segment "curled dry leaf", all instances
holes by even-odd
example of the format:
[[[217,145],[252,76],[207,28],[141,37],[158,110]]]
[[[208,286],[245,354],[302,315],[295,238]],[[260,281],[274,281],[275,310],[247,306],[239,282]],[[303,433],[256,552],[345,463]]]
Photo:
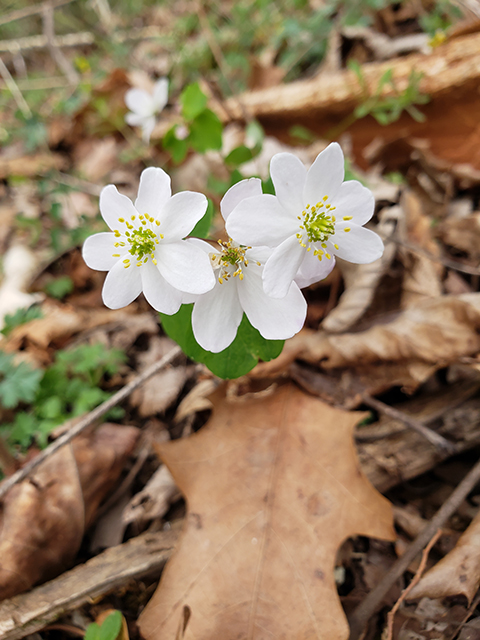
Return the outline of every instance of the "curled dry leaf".
[[[436,598],[443,598],[449,596],[464,595],[471,603],[480,585],[480,515],[479,513],[459,539],[455,547],[425,574],[420,581],[409,594],[409,598],[419,598],[423,597]]]
[[[374,488],[360,470],[352,438],[353,429],[362,415],[335,409],[307,395],[292,385],[285,385],[270,395],[255,398],[227,400],[218,392],[214,399],[214,415],[205,427],[189,438],[163,444],[157,447],[188,503],[188,514],[178,550],[167,566],[158,589],[139,619],[140,629],[145,640],[175,637],[185,606],[192,612],[183,637],[188,639],[280,638],[346,640],[349,630],[339,600],[334,579],[335,554],[346,537],[359,534],[393,539],[391,505]]]
[[[386,242],[393,234],[398,220],[402,215],[402,210],[399,206],[384,210],[381,220],[375,229],[386,243],[384,252],[381,258],[370,264],[354,264],[338,259],[337,263],[345,281],[345,290],[336,306],[329,314],[322,323],[322,327],[328,331],[334,333],[346,331],[358,321],[372,302],[376,288],[382,276],[387,272],[396,254],[396,245],[392,242]]]
[[[171,504],[180,497],[180,495],[170,472],[165,465],[161,465],[142,490],[131,499],[122,514],[122,523],[127,524],[134,522],[142,524],[151,520],[162,517],[168,510]]]
[[[378,365],[383,366],[382,375],[385,380],[390,379],[389,370],[399,385],[404,377],[411,386],[415,380],[419,385],[437,369],[466,356],[472,356],[480,351],[480,293],[472,293],[455,296],[442,296],[438,298],[426,299],[414,307],[409,307],[384,323],[376,324],[361,332],[329,335],[325,332],[304,330],[287,342],[281,355],[275,360],[257,366],[255,373],[259,376],[281,372],[296,358],[319,365],[324,369],[348,367],[357,367],[366,375]]]
[[[38,582],[50,578],[64,570],[72,561],[79,549],[85,528],[92,522],[96,510],[116,481],[138,437],[138,428],[105,424],[93,433],[79,436],[69,445],[62,448],[43,463],[32,474],[30,478],[14,486],[0,503],[0,600],[25,591]]]

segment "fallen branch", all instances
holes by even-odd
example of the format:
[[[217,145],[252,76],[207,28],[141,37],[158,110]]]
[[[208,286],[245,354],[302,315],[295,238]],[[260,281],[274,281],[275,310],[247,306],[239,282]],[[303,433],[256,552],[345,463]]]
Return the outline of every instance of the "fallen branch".
[[[24,467],[2,482],[0,486],[0,499],[16,484],[26,478],[31,472],[34,469],[55,452],[68,443],[107,412],[126,398],[147,380],[173,361],[181,352],[180,347],[176,346],[160,360],[149,367],[141,374],[137,376],[129,383],[112,396],[86,415],[72,427],[29,462]]]
[[[173,530],[154,533],[145,533],[121,545],[110,548],[87,562],[36,588],[31,591],[0,602],[0,640],[18,640],[41,629],[61,616],[126,584],[131,580],[140,578],[147,575],[158,575],[171,554],[178,536],[178,530]]]

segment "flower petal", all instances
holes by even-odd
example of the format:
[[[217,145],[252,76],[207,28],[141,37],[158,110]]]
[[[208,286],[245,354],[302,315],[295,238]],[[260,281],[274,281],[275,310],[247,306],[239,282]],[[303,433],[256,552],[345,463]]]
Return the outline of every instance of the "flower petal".
[[[373,262],[382,256],[384,249],[383,241],[376,233],[363,227],[354,225],[348,227],[346,222],[336,225],[336,233],[327,242],[330,251],[340,258],[353,263],[364,264]],[[333,241],[340,247],[337,249],[333,247]],[[351,230],[346,232],[344,228],[348,228]]]
[[[225,221],[236,206],[244,199],[262,194],[262,187],[261,180],[257,178],[249,178],[241,181],[232,186],[225,194],[220,203],[220,207],[221,213]]]
[[[333,256],[329,260],[324,255],[321,261],[314,254],[314,246],[311,251],[305,252],[305,256],[295,277],[295,281],[300,288],[307,287],[326,278],[333,269],[335,265],[335,259]]]
[[[156,122],[155,118],[152,114],[152,116],[145,118],[142,124],[142,138],[145,143],[148,144],[150,140],[150,137],[155,127]]]
[[[155,254],[158,264],[158,269],[167,282],[172,286],[184,293],[201,294],[205,293],[213,288],[215,281],[213,270],[208,255],[200,248],[184,241],[167,244],[161,243]]]
[[[99,204],[101,215],[111,230],[119,229],[119,218],[130,219],[132,215],[136,215],[138,213],[130,199],[124,195],[120,194],[114,185],[108,185],[101,190]]]
[[[153,100],[154,112],[157,113],[162,110],[168,102],[168,84],[169,86],[168,78],[164,77],[158,80],[155,84],[153,90]]]
[[[141,115],[131,112],[130,112],[125,115],[125,121],[131,126],[141,126],[145,120],[145,116]]]
[[[319,154],[307,173],[304,192],[304,205],[309,204],[313,205],[322,200],[323,196],[328,196],[330,204],[339,190],[344,178],[344,158],[342,150],[338,143],[331,143],[326,149]]]
[[[142,290],[140,268],[133,265],[125,269],[123,262],[119,260],[108,273],[105,280],[102,293],[104,304],[111,309],[117,309],[125,306],[129,304],[138,297]]]
[[[272,254],[266,263],[263,273],[264,290],[266,294],[275,298],[284,298],[287,294],[302,262],[304,257],[305,249],[299,244],[298,239],[294,236],[290,236],[272,252]]]
[[[162,224],[160,231],[167,239],[181,239],[188,235],[193,229],[196,224],[205,214],[208,204],[207,198],[202,194],[195,192],[185,191],[176,194],[169,199],[164,208],[160,217]]]
[[[232,239],[245,245],[264,245],[272,247],[276,247],[287,238],[298,231],[298,221],[296,217],[286,212],[274,195],[262,194],[241,201],[229,216],[226,225],[227,232]]]
[[[117,261],[119,261],[121,256],[113,257],[114,252],[123,255],[125,251],[123,247],[123,254],[120,249],[113,246],[116,241],[114,233],[105,232],[96,234],[87,238],[83,245],[82,256],[88,267],[100,271],[107,271],[111,269]]]
[[[341,221],[344,216],[351,216],[351,220],[352,224],[361,226],[370,220],[374,213],[375,201],[372,192],[358,181],[352,180],[343,183],[335,197],[334,204],[336,208],[335,213],[337,220]]]
[[[217,281],[213,289],[200,297],[194,305],[192,316],[192,327],[196,341],[206,350],[217,353],[228,347],[234,339],[243,315],[243,311],[237,294],[237,279],[233,278],[221,284]]]
[[[176,313],[182,303],[183,294],[168,283],[163,277],[156,266],[150,260],[140,269],[141,275],[143,292],[148,303],[157,311],[170,315]]]
[[[148,116],[152,114],[153,110],[153,99],[151,94],[142,89],[137,88],[133,88],[126,91],[124,99],[125,103],[129,110],[142,116]]]
[[[156,219],[160,219],[160,214],[171,197],[171,183],[169,175],[160,168],[150,167],[141,172],[140,180],[137,198],[135,202],[136,211],[142,214],[147,213]]]
[[[307,309],[307,304],[297,285],[292,283],[286,296],[280,300],[266,295],[263,289],[261,273],[261,269],[255,265],[254,269],[249,267],[242,282],[238,284],[238,293],[241,304],[250,322],[261,334],[264,338],[272,340],[290,338],[301,330],[305,320]]]
[[[270,165],[270,173],[275,189],[275,193],[281,205],[296,216],[300,215],[304,207],[303,197],[303,193],[307,172],[305,167],[298,157],[290,153],[280,153],[273,156]]]

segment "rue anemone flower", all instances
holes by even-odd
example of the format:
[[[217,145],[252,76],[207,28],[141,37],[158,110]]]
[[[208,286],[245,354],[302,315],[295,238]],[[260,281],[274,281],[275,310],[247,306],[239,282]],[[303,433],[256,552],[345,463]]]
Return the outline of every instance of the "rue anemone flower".
[[[140,126],[142,130],[142,136],[144,141],[148,144],[151,135],[155,126],[155,115],[163,110],[168,101],[168,78],[160,78],[155,84],[151,93],[143,89],[137,88],[129,89],[125,94],[125,102],[130,111],[125,117],[126,122],[132,126]]]
[[[294,280],[302,287],[324,278],[332,270],[336,256],[352,263],[369,263],[378,259],[383,254],[383,242],[377,234],[363,226],[374,214],[374,198],[372,193],[359,182],[355,180],[344,182],[344,159],[342,150],[338,143],[333,143],[320,153],[308,171],[297,157],[289,153],[278,153],[271,159],[270,172],[275,189],[275,195],[261,194],[240,201],[229,217],[226,227],[229,234],[241,243],[251,245],[265,245],[274,249],[263,270],[264,289],[266,293],[276,298],[282,298],[287,295]]]
[[[183,239],[187,236],[206,212],[207,200],[203,194],[187,191],[171,195],[170,177],[160,168],[151,167],[144,170],[141,175],[137,198],[133,204],[129,198],[119,193],[114,185],[105,186],[100,195],[100,211],[111,232],[98,233],[88,238],[83,245],[83,257],[88,266],[95,270],[108,271],[102,291],[103,301],[109,308],[116,309],[128,305],[143,291],[147,300],[156,310],[169,315],[176,313],[181,305],[184,294],[201,294],[211,289],[215,282],[209,259],[202,250]]]
[[[305,321],[307,306],[304,298],[297,284],[291,283],[284,298],[280,300],[268,296],[264,291],[262,277],[265,262],[272,251],[266,247],[241,245],[231,238],[215,247],[201,240],[192,238],[187,241],[201,248],[209,258],[215,277],[215,285],[212,290],[196,298],[192,315],[192,326],[194,335],[198,343],[205,349],[212,352],[220,352],[229,346],[235,337],[244,312],[253,327],[257,329],[264,338],[272,340],[289,338],[299,332]],[[261,181],[255,177],[238,183],[228,190],[221,202],[220,208],[223,218],[227,220],[231,212],[243,199],[257,196],[262,193]]]

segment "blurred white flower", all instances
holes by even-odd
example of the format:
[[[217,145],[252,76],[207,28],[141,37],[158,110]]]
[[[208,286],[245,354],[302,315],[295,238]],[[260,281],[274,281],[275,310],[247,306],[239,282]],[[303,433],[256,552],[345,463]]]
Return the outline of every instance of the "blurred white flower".
[[[239,242],[246,245],[265,245],[274,249],[265,265],[263,279],[265,292],[276,298],[282,298],[288,294],[293,280],[303,287],[325,278],[334,266],[335,255],[350,262],[363,264],[377,260],[383,253],[383,242],[377,234],[363,227],[374,214],[374,198],[370,191],[355,180],[344,182],[344,157],[340,146],[333,142],[319,155],[308,171],[297,157],[289,153],[278,153],[271,160],[270,171],[276,195],[260,194],[242,200],[231,213],[226,226],[227,232]]]
[[[220,352],[229,346],[235,337],[244,312],[250,322],[264,338],[271,340],[290,338],[300,331],[305,321],[307,306],[304,298],[296,282],[291,284],[285,297],[281,300],[270,297],[264,291],[262,280],[263,265],[272,251],[266,247],[257,247],[243,246],[231,239],[226,242],[219,242],[219,248],[214,247],[203,241],[192,238],[187,241],[201,248],[209,256],[215,275],[215,285],[212,290],[198,297],[195,302],[192,317],[192,326],[195,339],[204,349],[214,352]],[[226,221],[232,210],[243,200],[262,193],[261,180],[252,178],[238,183],[228,190],[221,202],[221,213]]]
[[[108,272],[102,293],[104,303],[110,308],[115,309],[128,305],[143,291],[147,300],[156,310],[169,315],[176,313],[181,305],[184,294],[202,294],[213,288],[215,280],[208,256],[199,248],[183,240],[205,214],[208,200],[202,194],[188,191],[171,195],[170,177],[161,169],[152,167],[144,170],[141,175],[138,196],[134,204],[125,196],[120,194],[114,185],[105,186],[100,195],[100,211],[105,221],[112,231],[93,235],[86,240],[83,247],[83,258],[90,268]]]
[[[125,102],[130,111],[125,117],[126,122],[132,126],[140,126],[142,130],[142,137],[147,144],[155,126],[155,114],[159,113],[166,105],[168,101],[168,78],[161,78],[155,83],[152,93],[140,88],[133,88],[128,90],[125,95]]]

